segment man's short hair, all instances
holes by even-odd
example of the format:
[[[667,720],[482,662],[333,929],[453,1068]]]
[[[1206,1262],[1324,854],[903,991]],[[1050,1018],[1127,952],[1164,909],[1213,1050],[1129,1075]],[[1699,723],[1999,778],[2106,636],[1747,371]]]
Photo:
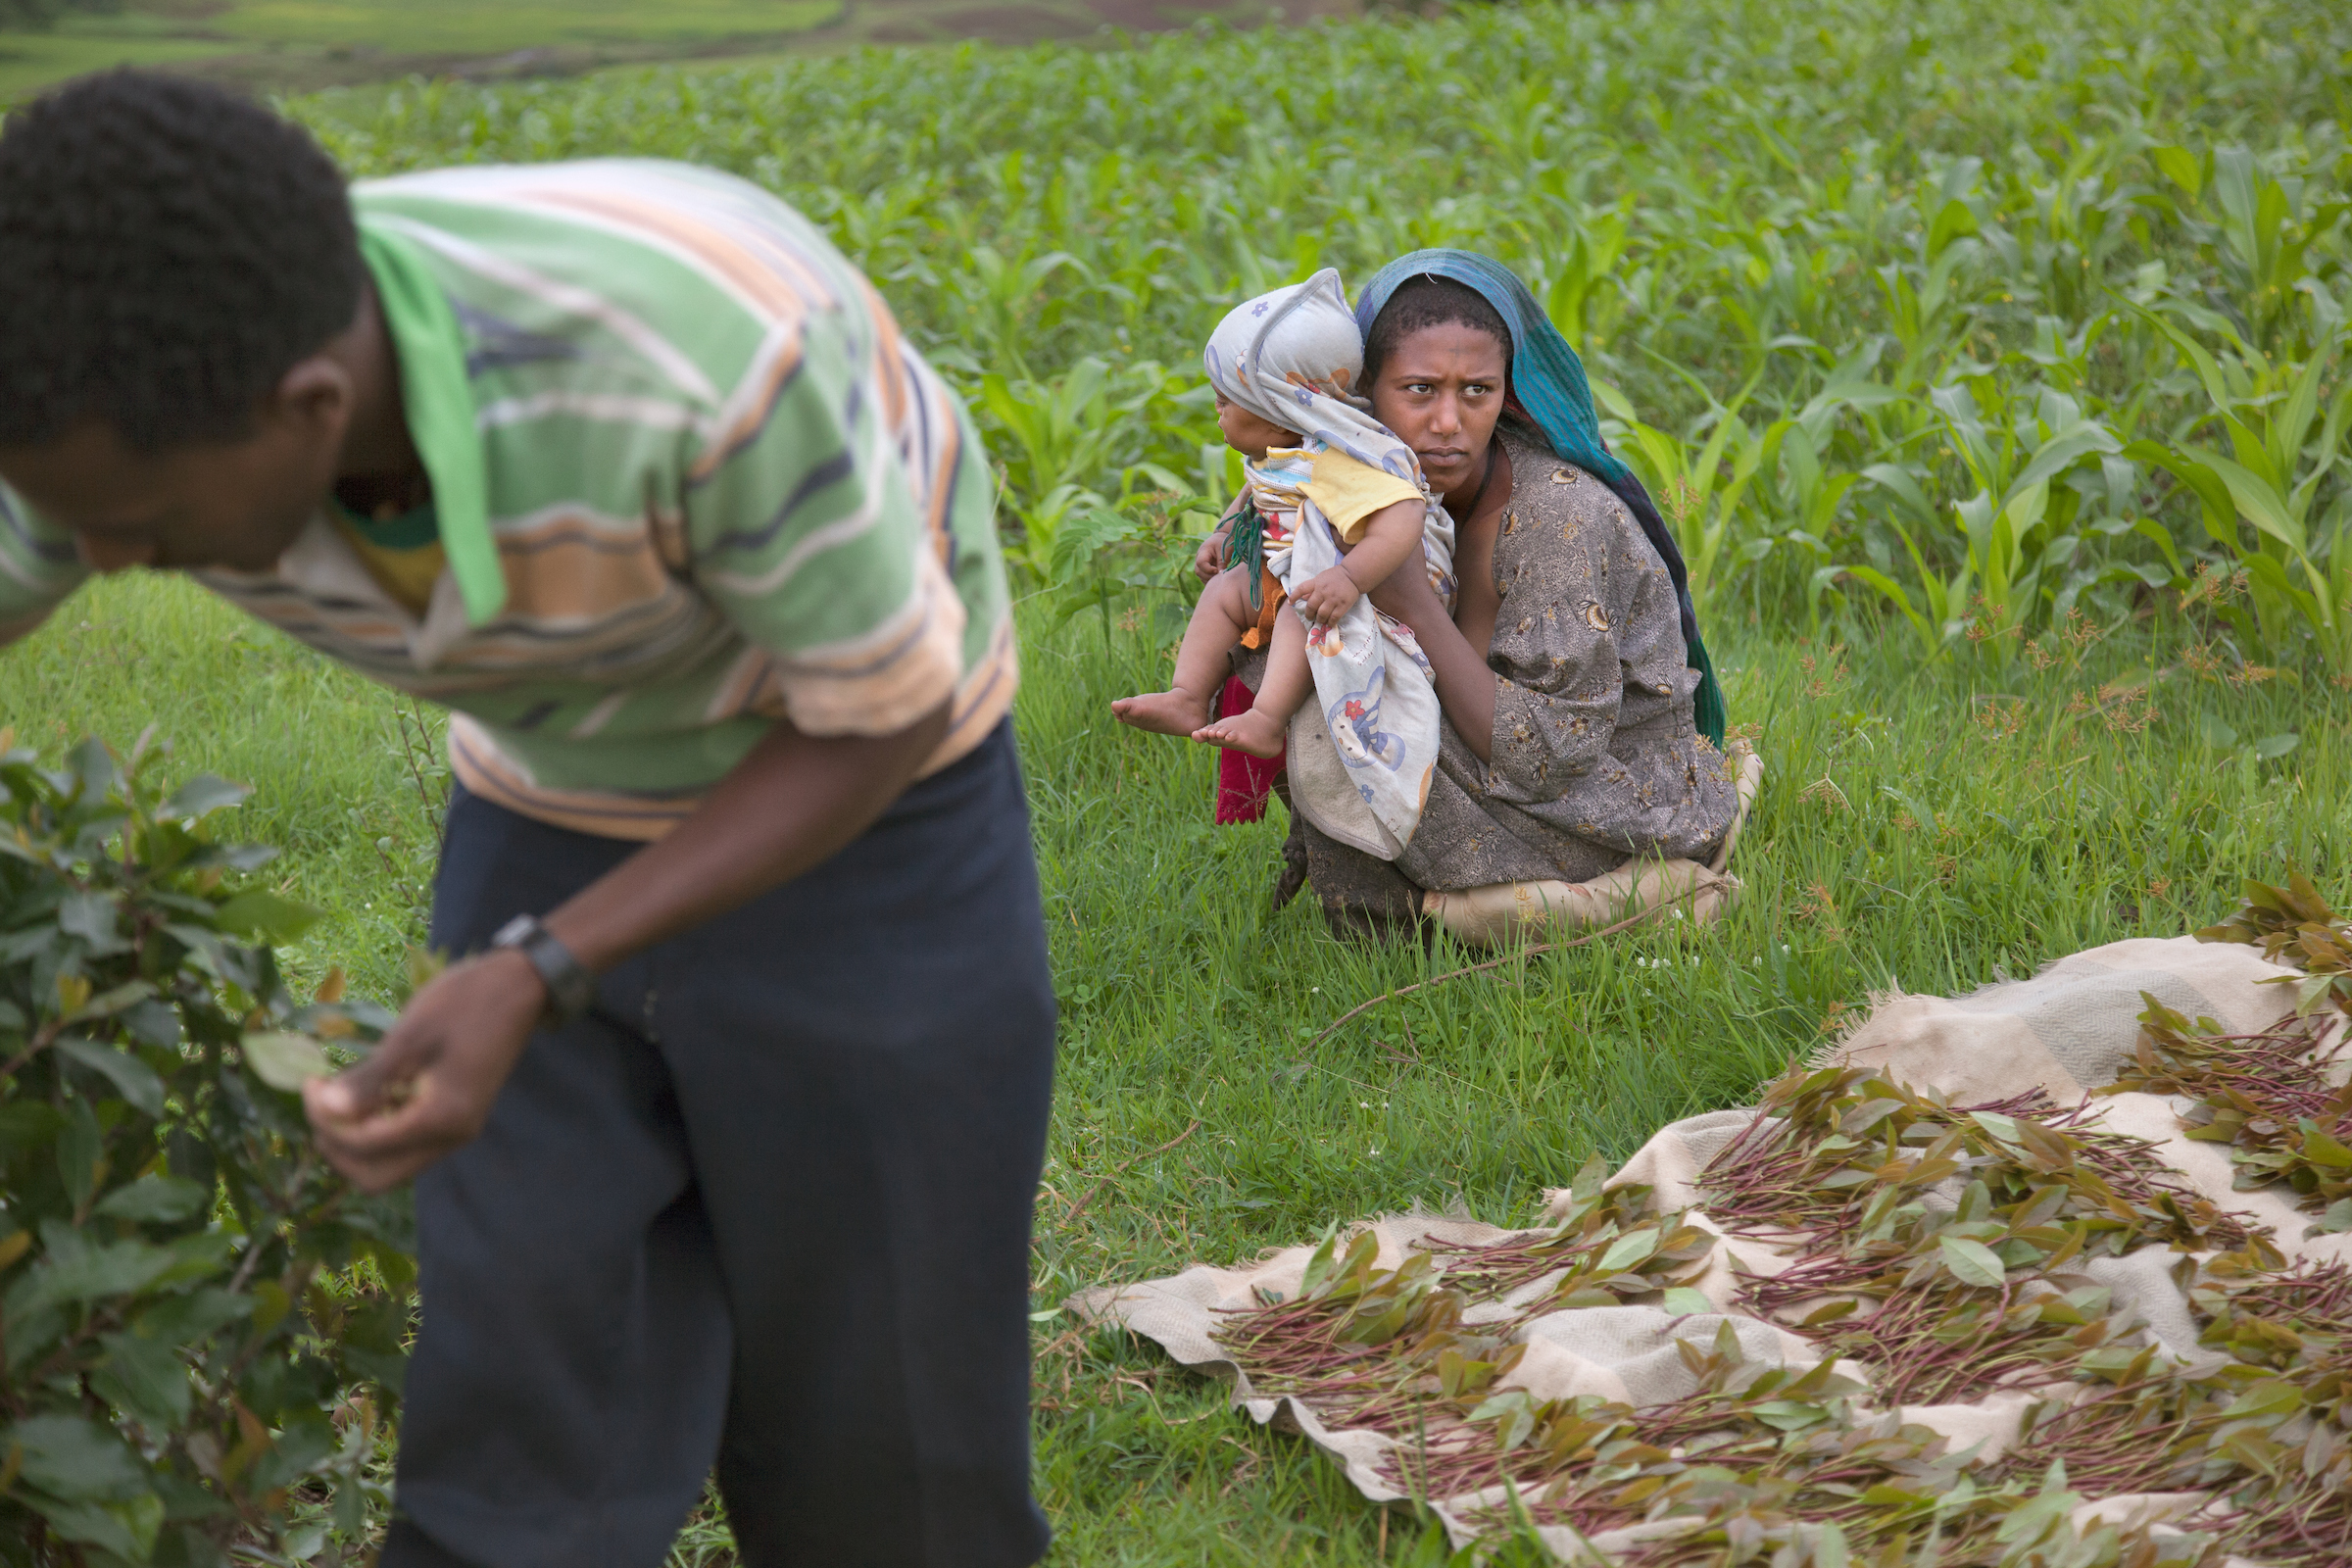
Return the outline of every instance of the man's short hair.
[[[44,445],[93,417],[142,451],[237,436],[283,373],[351,324],[361,300],[363,268],[343,174],[307,131],[237,93],[189,79],[126,69],[81,78],[10,113],[0,133],[0,445]]]
[[[1410,334],[1434,325],[1459,324],[1492,336],[1502,350],[1506,371],[1513,354],[1512,334],[1498,311],[1478,290],[1451,278],[1424,273],[1398,283],[1376,317],[1365,342],[1363,385],[1370,387],[1390,354]]]

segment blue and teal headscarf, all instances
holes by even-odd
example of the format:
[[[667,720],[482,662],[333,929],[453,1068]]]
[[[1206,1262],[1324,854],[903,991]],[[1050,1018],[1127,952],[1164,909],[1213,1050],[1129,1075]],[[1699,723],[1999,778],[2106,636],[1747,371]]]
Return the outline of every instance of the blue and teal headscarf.
[[[1650,497],[1628,467],[1608,451],[1600,438],[1586,372],[1581,361],[1515,273],[1485,256],[1455,248],[1415,251],[1386,266],[1364,286],[1355,304],[1355,318],[1367,341],[1379,313],[1399,285],[1423,274],[1447,278],[1474,289],[1500,313],[1512,335],[1511,392],[1539,428],[1555,456],[1596,476],[1625,503],[1665,564],[1677,594],[1688,662],[1702,677],[1694,695],[1694,726],[1720,749],[1724,742],[1726,711],[1721,690],[1699,632],[1680,549]]]

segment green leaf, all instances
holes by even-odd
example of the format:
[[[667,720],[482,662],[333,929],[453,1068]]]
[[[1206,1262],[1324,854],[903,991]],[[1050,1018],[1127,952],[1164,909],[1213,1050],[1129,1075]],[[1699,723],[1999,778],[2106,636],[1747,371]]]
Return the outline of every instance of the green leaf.
[[[231,782],[210,773],[201,773],[187,779],[163,803],[159,815],[184,820],[197,820],[215,811],[239,805],[252,794],[249,787]]]
[[[68,756],[67,762],[71,781],[68,787],[76,793],[76,804],[84,808],[94,808],[103,802],[120,781],[121,774],[112,754],[103,742],[94,736],[87,736]]]
[[[146,981],[131,981],[112,988],[91,998],[74,1010],[71,1017],[77,1021],[84,1021],[121,1014],[152,997],[154,988]]]
[[[2034,485],[2058,474],[2091,454],[2121,454],[2124,444],[2107,428],[2092,421],[2084,421],[2055,437],[2038,451],[2028,465],[2011,482],[2007,497],[2012,504]]]
[[[254,1304],[251,1298],[217,1288],[209,1288],[182,1295],[165,1297],[152,1301],[132,1320],[134,1331],[148,1340],[174,1345],[187,1345],[207,1339],[220,1329],[250,1314]]]
[[[1589,384],[1593,398],[1608,414],[1630,425],[1638,421],[1638,415],[1633,405],[1615,384],[1595,376],[1591,378]]]
[[[186,1420],[191,1406],[192,1391],[187,1367],[172,1345],[123,1332],[100,1337],[106,1357],[92,1374],[92,1386],[103,1396],[150,1427],[169,1429]]]
[[[1487,1398],[1469,1414],[1468,1420],[1474,1423],[1492,1421],[1495,1424],[1497,1446],[1506,1451],[1517,1446],[1533,1429],[1535,1412],[1532,1396],[1525,1390],[1509,1390]]]
[[[0,1147],[16,1156],[37,1152],[56,1138],[68,1125],[68,1117],[55,1107],[42,1102],[20,1100],[0,1104]]]
[[[1712,1302],[1702,1292],[1690,1287],[1672,1287],[1663,1292],[1662,1304],[1665,1310],[1676,1315],[1691,1315],[1712,1313],[1717,1309]]]
[[[1820,1424],[1830,1417],[1821,1405],[1793,1400],[1768,1400],[1751,1406],[1748,1413],[1764,1424],[1780,1431],[1799,1431]]]
[[[81,1303],[138,1292],[155,1283],[179,1260],[175,1251],[134,1239],[106,1244],[67,1247],[52,1241],[52,1254],[36,1267],[25,1312],[45,1305]]]
[[[1977,218],[1967,204],[1955,197],[1946,202],[1932,224],[1926,241],[1926,254],[1931,259],[1936,258],[1955,239],[1980,233],[1980,226]]]
[[[2257,758],[2267,760],[2282,757],[2295,750],[2300,741],[2300,733],[2289,731],[2265,737],[2255,742],[2253,749]]]
[[[2304,524],[2294,516],[2288,500],[2271,482],[2238,463],[2206,450],[2191,448],[2191,456],[2222,480],[2235,506],[2236,512],[2263,533],[2282,543],[2298,557],[2306,554],[2307,546]]]
[[[2041,1540],[2083,1500],[2081,1494],[2069,1491],[2064,1460],[2054,1460],[2045,1475],[2040,1493],[2009,1513],[1996,1531],[1996,1539],[2003,1543],[2031,1544]]]
[[[26,1499],[44,1516],[53,1532],[68,1541],[92,1546],[116,1559],[135,1563],[147,1561],[152,1552],[155,1535],[163,1520],[163,1500],[151,1493],[134,1499],[109,1503],[53,1501],[33,1493]]]
[[[1575,1202],[1586,1203],[1601,1196],[1610,1168],[1608,1161],[1596,1152],[1579,1170],[1572,1180],[1571,1197]]]
[[[1978,1125],[2002,1143],[2019,1146],[2021,1137],[2016,1121],[2012,1118],[1995,1112],[1980,1111],[1973,1113],[1973,1118]]]
[[[2187,486],[2201,501],[2207,533],[2218,542],[2234,550],[2236,508],[2229,487],[2215,471],[2193,458],[2177,453],[2153,441],[2142,439],[2126,446],[2123,456],[2166,469]]]
[[[106,955],[127,951],[129,945],[119,935],[120,907],[116,898],[101,892],[74,892],[60,901],[56,920],[58,928],[83,941],[93,955]]]
[[[199,1211],[211,1195],[207,1188],[191,1180],[151,1173],[108,1195],[92,1211],[99,1216],[142,1223],[167,1224],[183,1220]]]
[[[90,1101],[76,1094],[71,1102],[57,1145],[57,1165],[68,1196],[76,1207],[92,1197],[98,1177],[98,1163],[104,1151],[104,1134]]]
[[[152,1556],[160,1529],[165,1519],[166,1507],[160,1494],[150,1492],[138,1497],[106,1505],[106,1511],[122,1524],[135,1545],[133,1560],[143,1562]]]
[[[1656,1250],[1660,1233],[1653,1227],[1634,1232],[1617,1239],[1602,1255],[1597,1265],[1599,1272],[1611,1272],[1626,1269],[1647,1258]]]
[[[296,941],[322,917],[324,911],[261,889],[239,894],[220,906],[215,912],[215,923],[232,934],[283,944]]]
[[[2289,1416],[2299,1412],[2305,1403],[2301,1391],[2292,1383],[2282,1379],[2267,1379],[2254,1385],[2222,1411],[2221,1418],[2226,1421]]]
[[[1335,1226],[1324,1237],[1312,1253],[1304,1267],[1300,1289],[1300,1296],[1310,1298],[1333,1276],[1337,1256],[1338,1231]]]
[[[2307,1121],[2304,1125],[2301,1152],[2311,1162],[2334,1169],[2352,1168],[2352,1150],[2324,1130]]]
[[[2150,147],[2147,154],[2159,172],[2179,186],[2193,202],[2200,195],[2202,180],[2201,162],[2185,148],[2175,145]]]
[[[124,1101],[149,1117],[161,1117],[165,1109],[166,1088],[161,1078],[147,1063],[124,1050],[78,1038],[62,1038],[53,1047],[62,1055],[108,1078]]]
[[[2001,1260],[1991,1250],[1981,1243],[1945,1234],[1938,1238],[1938,1247],[1944,1264],[1955,1277],[1965,1284],[1980,1288],[1997,1288],[2005,1281],[2006,1269]]]
[[[269,1087],[287,1092],[299,1091],[306,1079],[329,1075],[334,1070],[320,1044],[306,1035],[282,1031],[249,1034],[240,1039],[240,1048],[249,1066]]]
[[[128,1499],[146,1493],[146,1472],[117,1433],[94,1421],[76,1416],[53,1414],[31,1417],[0,1431],[0,1468],[5,1468],[11,1455],[21,1450],[20,1480],[50,1496],[68,1502]]]
[[[152,1290],[173,1290],[225,1272],[227,1261],[237,1250],[238,1237],[224,1228],[206,1228],[187,1232],[173,1238],[167,1246],[173,1256],[173,1263],[149,1284]]]

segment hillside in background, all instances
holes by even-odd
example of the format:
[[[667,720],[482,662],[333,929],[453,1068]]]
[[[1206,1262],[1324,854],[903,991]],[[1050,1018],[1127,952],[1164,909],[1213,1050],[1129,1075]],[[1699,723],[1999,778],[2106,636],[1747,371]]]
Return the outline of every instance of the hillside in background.
[[[82,73],[126,64],[164,66],[280,93],[419,76],[474,79],[576,74],[613,65],[822,52],[871,44],[963,40],[1016,43],[1088,36],[1107,27],[1142,32],[1165,29],[1213,16],[1244,25],[1354,12],[1358,0],[149,0],[107,8],[59,5],[57,0],[0,0],[0,103]]]

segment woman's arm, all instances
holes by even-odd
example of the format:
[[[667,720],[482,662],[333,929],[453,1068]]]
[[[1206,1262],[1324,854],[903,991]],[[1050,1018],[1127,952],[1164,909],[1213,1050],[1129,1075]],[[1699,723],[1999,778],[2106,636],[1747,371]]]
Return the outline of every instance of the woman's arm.
[[[1433,667],[1433,680],[1445,716],[1481,761],[1491,760],[1497,680],[1481,651],[1474,648],[1455,624],[1422,570],[1399,570],[1371,595],[1375,608],[1411,628]]]
[[[1497,691],[1497,678],[1488,662],[1490,651],[1461,629],[1421,571],[1398,571],[1371,597],[1375,608],[1411,627],[1433,666],[1433,679],[1445,716],[1481,761],[1491,761]],[[1498,438],[1489,446],[1488,466],[1465,515],[1456,518],[1454,568],[1459,585],[1457,613],[1490,636],[1495,623],[1493,562],[1499,519],[1511,498],[1514,481],[1508,453]]]

